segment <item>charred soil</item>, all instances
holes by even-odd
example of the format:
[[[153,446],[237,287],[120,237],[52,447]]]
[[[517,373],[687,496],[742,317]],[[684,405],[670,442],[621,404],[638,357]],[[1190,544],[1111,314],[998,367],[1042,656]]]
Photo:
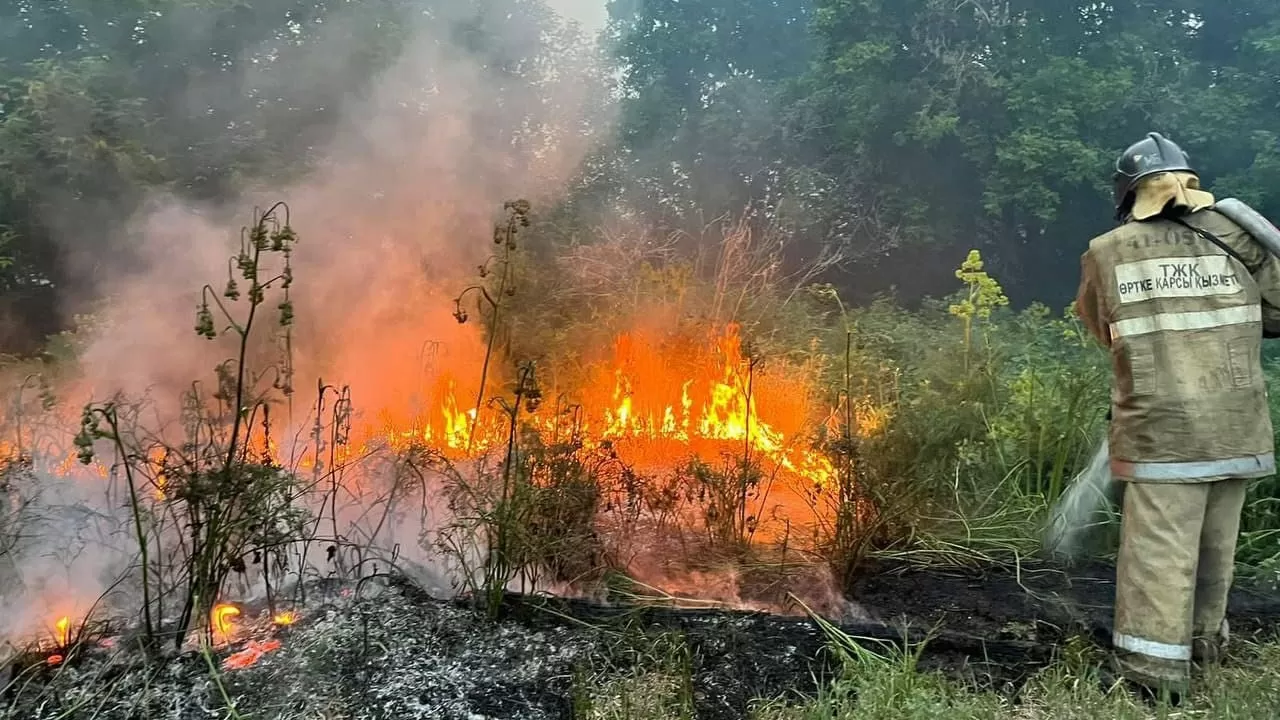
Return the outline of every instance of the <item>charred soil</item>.
[[[492,622],[462,603],[436,599],[397,577],[313,592],[296,625],[253,624],[254,608],[246,608],[240,636],[209,658],[216,664],[251,641],[275,636],[282,644],[246,668],[213,672],[198,652],[151,663],[120,643],[86,645],[57,667],[27,672],[9,687],[0,708],[14,718],[204,718],[231,700],[243,718],[339,717],[366,720],[421,718],[572,718],[582,682],[652,670],[655,642],[671,648],[685,678],[693,717],[715,720],[745,717],[751,700],[813,693],[837,668],[823,631],[808,617],[511,595],[502,617]],[[1032,674],[1049,663],[1067,638],[1084,634],[1106,643],[1114,588],[1112,568],[1101,565],[1067,571],[1043,565],[1016,568],[928,569],[881,562],[855,584],[852,594],[860,619],[836,622],[843,630],[869,644],[927,640],[922,665],[1013,695]],[[1233,593],[1230,614],[1234,634],[1270,637],[1280,625],[1280,599],[1242,586]]]

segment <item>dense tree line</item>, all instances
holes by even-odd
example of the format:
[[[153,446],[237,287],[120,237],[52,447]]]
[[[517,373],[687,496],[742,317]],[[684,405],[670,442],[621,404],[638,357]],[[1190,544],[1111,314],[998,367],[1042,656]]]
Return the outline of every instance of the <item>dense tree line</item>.
[[[285,177],[304,168],[309,150],[319,145],[338,108],[335,92],[358,86],[395,52],[394,29],[405,19],[395,0],[374,0],[357,14],[337,3],[268,0],[251,4],[224,0],[177,2],[142,0],[102,3],[91,0],[17,0],[0,5],[0,250],[6,264],[0,275],[1,340],[23,348],[63,323],[56,301],[64,288],[86,288],[103,266],[130,262],[124,226],[149,189],[163,189],[193,202],[216,202],[230,197],[245,178]],[[341,83],[326,74],[349,73]],[[334,46],[349,55],[334,58]]]
[[[628,214],[659,230],[697,229],[712,218],[750,208],[757,222],[785,227],[793,262],[840,258],[829,279],[864,296],[896,286],[903,301],[946,290],[966,249],[979,247],[1016,302],[1068,300],[1076,282],[1076,258],[1089,237],[1110,226],[1109,176],[1115,153],[1150,129],[1166,132],[1192,153],[1216,194],[1239,196],[1274,217],[1280,214],[1280,5],[1262,0],[1119,0],[1111,3],[1008,0],[611,0],[605,41],[619,72],[617,137],[589,158],[562,212],[585,227],[605,214]],[[265,0],[249,3],[232,0],[15,0],[0,7],[0,293],[10,328],[19,317],[36,336],[58,326],[51,299],[67,284],[91,282],[97,264],[127,261],[126,221],[150,188],[164,188],[194,202],[229,202],[246,182],[297,178],[317,160],[342,108],[357,101],[422,23],[445,28],[450,42],[507,69],[513,86],[536,95],[537,62],[556,26],[539,0],[494,0],[462,4],[445,0]],[[540,42],[510,43],[512,25]]]
[[[1280,5],[1259,0],[1071,2],[1036,0],[684,0],[677,2],[612,2],[614,39],[629,73],[624,145],[639,142],[646,152],[632,154],[636,177],[647,177],[670,158],[682,163],[663,184],[691,210],[720,211],[749,200],[768,203],[786,217],[810,256],[823,244],[838,246],[851,261],[842,274],[845,284],[877,291],[897,282],[906,300],[939,289],[968,247],[980,247],[1017,301],[1066,302],[1074,289],[1078,256],[1088,239],[1111,225],[1110,177],[1116,153],[1151,129],[1164,132],[1184,144],[1217,194],[1239,196],[1273,216],[1280,216],[1280,149],[1274,112],[1280,104]]]

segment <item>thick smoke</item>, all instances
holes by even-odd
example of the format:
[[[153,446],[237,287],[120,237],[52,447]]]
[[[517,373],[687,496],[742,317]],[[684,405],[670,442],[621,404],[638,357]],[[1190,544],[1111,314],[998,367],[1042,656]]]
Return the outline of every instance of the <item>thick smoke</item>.
[[[581,0],[548,0],[548,5],[561,16],[573,22],[578,23],[585,32],[597,32],[603,28],[607,19],[607,7],[605,1],[595,2],[585,2]]]
[[[345,109],[339,130],[310,176],[293,186],[259,185],[246,189],[237,202],[212,214],[162,196],[137,220],[134,236],[143,260],[125,274],[102,283],[114,296],[110,313],[128,317],[90,349],[85,365],[104,381],[137,390],[140,382],[187,384],[194,375],[208,373],[209,350],[196,337],[182,344],[159,329],[191,326],[199,286],[225,283],[227,257],[235,251],[240,226],[250,220],[250,210],[284,200],[302,239],[296,257],[301,362],[337,381],[359,383],[358,375],[386,376],[386,372],[367,373],[368,360],[394,358],[388,344],[413,347],[416,356],[423,342],[456,337],[450,300],[489,252],[489,233],[504,200],[525,197],[544,207],[558,200],[592,142],[605,139],[609,124],[602,83],[604,72],[586,38],[568,32],[554,19],[545,19],[543,29],[523,23],[538,17],[489,19],[483,7],[444,21],[437,14],[423,19],[398,61],[378,79],[366,100]],[[487,48],[481,52],[459,45],[457,27],[478,22]]]
[[[339,59],[353,57],[354,49],[332,44],[296,80],[325,99],[348,97],[332,140],[310,150],[319,159],[306,177],[286,185],[262,181],[243,187],[234,202],[216,206],[183,202],[170,194],[154,194],[129,225],[128,264],[98,264],[99,296],[76,298],[76,307],[100,308],[82,356],[82,377],[57,391],[66,407],[119,393],[150,398],[153,427],[173,426],[181,394],[194,380],[213,385],[213,366],[232,354],[229,347],[197,337],[193,330],[200,290],[206,283],[220,293],[243,226],[255,210],[285,200],[300,240],[294,255],[296,334],[293,344],[298,404],[313,403],[317,381],[350,387],[356,412],[411,415],[415,384],[423,382],[424,347],[440,347],[466,372],[478,372],[479,335],[473,324],[461,326],[452,317],[454,295],[474,280],[475,267],[490,254],[492,228],[505,201],[519,197],[545,208],[564,196],[584,155],[609,136],[610,120],[605,67],[589,37],[604,17],[600,2],[556,2],[556,10],[576,21],[572,25],[535,3],[493,1],[422,12],[397,59],[367,90],[332,85],[349,81]],[[82,613],[133,555],[122,520],[118,480],[41,473],[39,505],[16,569],[26,593],[8,598],[0,637],[49,623],[50,597],[60,598]],[[409,521],[389,538],[408,554],[416,548],[421,526]],[[204,97],[193,87],[185,102],[215,108],[225,97]],[[74,257],[88,258],[82,233],[64,238]],[[276,434],[285,446],[306,433],[306,426]],[[80,554],[68,558],[66,545],[88,530]],[[341,27],[331,27],[334,44],[346,37]],[[75,512],[49,513],[50,507],[81,509]],[[404,559],[428,564],[426,557]]]

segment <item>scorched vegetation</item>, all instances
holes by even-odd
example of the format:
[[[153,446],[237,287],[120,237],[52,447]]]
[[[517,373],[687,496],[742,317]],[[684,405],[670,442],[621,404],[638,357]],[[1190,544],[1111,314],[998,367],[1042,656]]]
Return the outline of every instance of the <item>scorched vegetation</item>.
[[[1106,182],[1114,152],[1152,128],[1169,133],[1201,160],[1207,186],[1277,215],[1279,18],[1276,2],[1095,3],[814,0],[608,2],[606,23],[584,29],[539,0],[17,2],[0,14],[0,347],[0,382],[0,720],[400,720],[408,718],[738,719],[1173,717],[1100,680],[1111,617],[1113,522],[1091,534],[1092,559],[1064,568],[1043,557],[1040,540],[1051,506],[1091,457],[1104,428],[1111,368],[1070,307],[1078,250],[1110,221]],[[1280,486],[1273,477],[1253,486],[1243,520],[1229,662],[1200,679],[1180,718],[1274,718],[1280,705]],[[1280,383],[1280,365],[1268,346],[1268,381]]]
[[[496,227],[494,259],[452,304],[456,321],[484,326],[484,361],[470,367],[427,368],[425,405],[404,425],[365,421],[350,391],[319,384],[312,403],[293,402],[291,258],[300,243],[284,205],[253,213],[220,293],[205,285],[195,312],[195,332],[232,355],[213,366],[214,392],[197,382],[175,402],[176,424],[163,424],[164,401],[117,397],[84,405],[71,451],[103,481],[121,484],[116,506],[99,510],[131,533],[119,549],[116,581],[89,605],[73,601],[11,659],[5,706],[13,717],[180,716],[211,705],[234,717],[300,717],[321,707],[345,717],[462,717],[487,708],[494,716],[573,717],[860,717],[910,707],[987,717],[1067,703],[1142,716],[1139,706],[1096,685],[1100,650],[1089,641],[1107,622],[1106,575],[1077,567],[1074,581],[1037,558],[1039,534],[1049,505],[1094,448],[1106,392],[1104,360],[1067,312],[1057,318],[1042,306],[1015,313],[976,250],[957,268],[954,294],[910,312],[885,301],[854,309],[830,285],[789,285],[768,236],[733,218],[715,225],[717,254],[689,261],[668,249],[626,256],[626,238],[592,248],[611,275],[582,275],[587,258],[561,247],[527,202],[513,201]],[[11,426],[7,557],[22,560],[23,488],[33,486],[30,430]],[[1260,498],[1249,506],[1241,575],[1275,585],[1271,506]],[[1238,632],[1266,633],[1280,606],[1237,597]],[[453,584],[452,602],[431,600],[419,590],[422,563]],[[1235,708],[1273,701],[1280,686],[1242,680]],[[397,547],[390,529],[406,525],[418,531],[416,552]],[[65,408],[47,394],[34,410],[47,425]],[[1231,689],[1241,670],[1228,668],[1203,702]],[[74,473],[74,467],[49,454],[43,472]],[[567,606],[528,598],[545,593],[580,599]],[[750,664],[750,680],[714,663]],[[290,445],[279,428],[311,427]],[[1273,652],[1245,644],[1239,659]]]

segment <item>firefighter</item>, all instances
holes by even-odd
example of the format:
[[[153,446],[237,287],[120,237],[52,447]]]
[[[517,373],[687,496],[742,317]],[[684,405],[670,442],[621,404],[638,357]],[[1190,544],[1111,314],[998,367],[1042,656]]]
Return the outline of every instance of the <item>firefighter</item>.
[[[1082,258],[1082,275],[1077,297],[1077,313],[1092,335],[1110,350],[1113,369],[1109,439],[1111,473],[1123,486],[1121,537],[1118,551],[1113,642],[1114,671],[1149,696],[1161,695],[1176,703],[1187,688],[1193,670],[1218,661],[1229,635],[1225,614],[1242,509],[1249,481],[1275,473],[1274,441],[1261,364],[1264,317],[1268,337],[1280,330],[1280,262],[1238,224],[1213,209],[1215,198],[1200,187],[1199,176],[1179,146],[1157,133],[1150,133],[1119,156],[1113,181],[1117,228],[1092,240]]]

